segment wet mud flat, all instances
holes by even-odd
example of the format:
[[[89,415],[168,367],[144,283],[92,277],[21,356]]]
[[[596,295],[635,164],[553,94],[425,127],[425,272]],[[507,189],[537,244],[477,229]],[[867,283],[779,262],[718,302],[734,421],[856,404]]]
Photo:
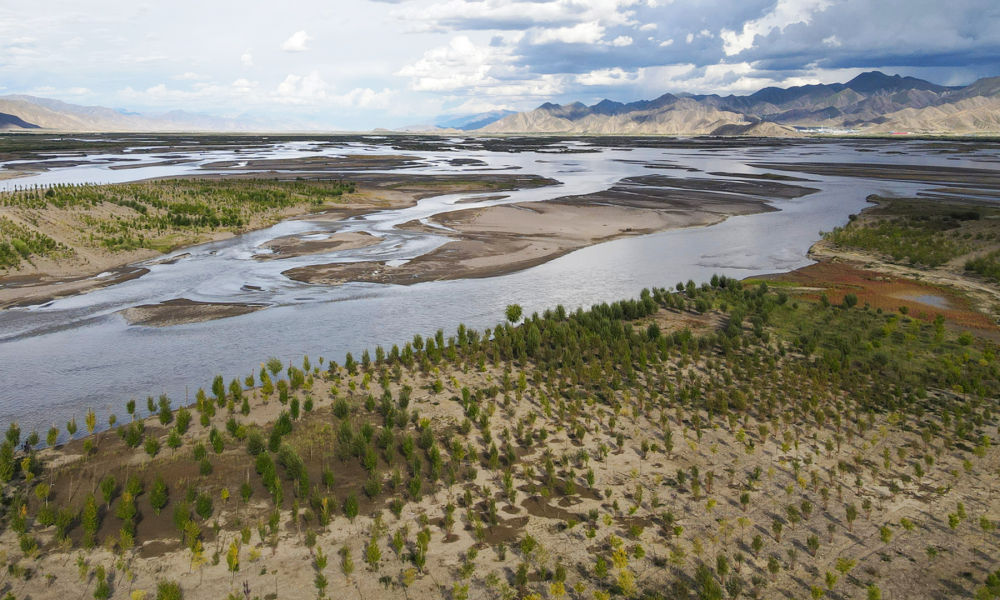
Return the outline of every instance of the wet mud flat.
[[[804,162],[795,164],[777,163],[750,163],[750,166],[763,169],[798,172],[817,175],[851,177],[881,180],[906,181],[945,184],[956,184],[966,187],[994,190],[1000,189],[1000,172],[994,170],[959,167],[920,165],[837,163]]]
[[[136,265],[124,265],[98,275],[88,275],[64,277],[52,276],[44,274],[12,275],[0,278],[0,309],[29,306],[43,304],[59,298],[88,292],[92,290],[125,282],[141,277],[149,272],[148,268]]]
[[[341,250],[358,249],[378,244],[382,239],[365,232],[346,232],[336,233],[314,232],[276,238],[260,246],[265,252],[253,256],[257,260],[277,260]]]
[[[256,171],[265,170],[288,171],[360,170],[403,169],[423,166],[419,157],[402,155],[348,155],[346,156],[317,156],[297,158],[263,159],[253,159],[245,161],[218,161],[203,164],[199,167],[206,170],[229,169],[236,171]]]
[[[220,303],[202,302],[181,298],[154,304],[141,305],[122,310],[120,314],[132,325],[159,327],[201,322],[242,315],[266,308],[266,304],[238,303]]]

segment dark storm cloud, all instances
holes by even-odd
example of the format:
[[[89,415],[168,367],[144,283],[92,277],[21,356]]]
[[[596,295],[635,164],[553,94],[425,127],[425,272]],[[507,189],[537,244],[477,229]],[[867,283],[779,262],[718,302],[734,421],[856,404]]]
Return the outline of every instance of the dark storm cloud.
[[[775,29],[755,39],[753,46],[731,57],[752,62],[759,69],[786,69],[813,65],[820,68],[876,68],[889,66],[932,67],[981,65],[1000,73],[1000,4],[992,0],[961,0],[956,2],[887,0],[876,2],[852,1],[834,3],[813,15],[808,23],[789,24],[783,30]]]

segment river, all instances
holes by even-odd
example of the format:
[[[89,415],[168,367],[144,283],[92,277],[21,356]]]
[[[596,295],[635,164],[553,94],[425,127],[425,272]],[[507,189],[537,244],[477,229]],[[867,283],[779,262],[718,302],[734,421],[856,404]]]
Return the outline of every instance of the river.
[[[694,149],[687,147],[602,147],[595,153],[553,153],[547,149],[506,153],[463,148],[458,140],[454,150],[404,151],[422,163],[406,173],[511,173],[540,175],[561,181],[561,185],[508,192],[505,200],[489,199],[497,194],[457,194],[426,198],[411,208],[383,211],[355,218],[346,227],[295,219],[231,239],[176,251],[187,255],[173,264],[151,264],[147,276],[40,306],[0,311],[0,427],[17,420],[24,431],[59,426],[93,408],[103,423],[110,412],[122,417],[126,400],[165,393],[177,403],[192,400],[199,385],[207,387],[215,374],[243,378],[270,356],[299,363],[305,355],[342,361],[346,353],[399,343],[442,328],[450,335],[459,323],[481,330],[502,321],[504,306],[519,302],[528,314],[561,304],[570,309],[635,296],[646,286],[670,286],[689,279],[702,281],[717,273],[740,278],[793,269],[810,263],[805,254],[820,232],[842,224],[863,207],[868,194],[911,195],[935,185],[849,177],[803,175],[819,192],[796,199],[769,202],[779,211],[731,218],[719,224],[622,239],[585,248],[534,268],[498,277],[394,286],[356,283],[333,287],[295,283],[280,274],[291,267],[338,261],[410,259],[445,242],[441,235],[395,229],[394,225],[451,210],[499,203],[537,201],[604,190],[625,177],[663,172],[647,165],[666,164],[694,169],[683,177],[709,177],[711,172],[758,174],[766,172],[747,165],[756,162],[802,162],[915,164],[998,169],[996,149],[943,153],[929,143],[905,141],[874,144],[846,141]],[[191,162],[111,170],[125,158],[136,160],[132,166],[161,161],[150,154],[90,155],[81,165],[57,168],[33,176],[0,182],[0,189],[33,184],[119,182],[155,177],[225,172],[226,168],[204,169],[202,165],[217,161],[359,154],[399,154],[384,139],[345,143],[284,142],[246,151],[218,150],[178,153]],[[263,302],[270,308],[238,317],[162,328],[130,326],[118,313],[122,308],[181,297],[204,301]],[[253,260],[261,245],[279,236],[334,228],[378,234],[384,241],[371,247],[272,261]],[[456,157],[478,159],[486,166],[451,166]]]

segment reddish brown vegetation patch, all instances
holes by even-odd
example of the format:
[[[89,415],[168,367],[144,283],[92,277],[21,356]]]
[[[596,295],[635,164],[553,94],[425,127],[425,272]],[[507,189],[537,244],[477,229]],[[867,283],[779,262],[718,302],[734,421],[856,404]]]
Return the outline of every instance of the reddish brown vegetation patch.
[[[905,306],[910,316],[927,321],[933,321],[939,314],[953,325],[962,328],[970,328],[995,333],[1000,332],[996,325],[985,315],[974,310],[966,298],[946,288],[862,268],[855,263],[824,261],[787,273],[769,276],[768,280],[797,284],[807,289],[798,290],[804,297],[816,300],[824,293],[833,305],[842,303],[845,295],[856,294],[860,307],[869,304],[872,308],[895,311]],[[915,300],[918,298],[939,299],[943,307]]]

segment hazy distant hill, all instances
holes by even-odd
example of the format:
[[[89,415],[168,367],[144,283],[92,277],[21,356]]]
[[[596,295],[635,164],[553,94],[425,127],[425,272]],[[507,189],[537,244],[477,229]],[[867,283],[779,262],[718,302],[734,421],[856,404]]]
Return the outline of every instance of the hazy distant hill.
[[[174,111],[160,115],[148,116],[104,107],[75,105],[56,100],[23,95],[0,96],[0,130],[38,129],[69,131],[245,131],[263,128],[261,124],[239,120],[219,118],[182,111]]]
[[[440,120],[436,123],[436,127],[443,129],[454,129],[467,131],[478,129],[495,122],[510,115],[516,114],[516,111],[508,110],[498,110],[471,115],[467,115]]]
[[[1000,77],[980,80],[966,87],[946,87],[912,77],[890,76],[877,71],[863,73],[846,83],[811,85],[786,88],[767,87],[747,96],[667,94],[653,100],[625,104],[608,100],[589,106],[578,102],[566,105],[546,103],[531,111],[514,114],[487,125],[478,131],[486,133],[667,134],[763,135],[772,136],[795,135],[800,128],[822,128],[877,133],[901,131],[916,133],[1000,133]]]

